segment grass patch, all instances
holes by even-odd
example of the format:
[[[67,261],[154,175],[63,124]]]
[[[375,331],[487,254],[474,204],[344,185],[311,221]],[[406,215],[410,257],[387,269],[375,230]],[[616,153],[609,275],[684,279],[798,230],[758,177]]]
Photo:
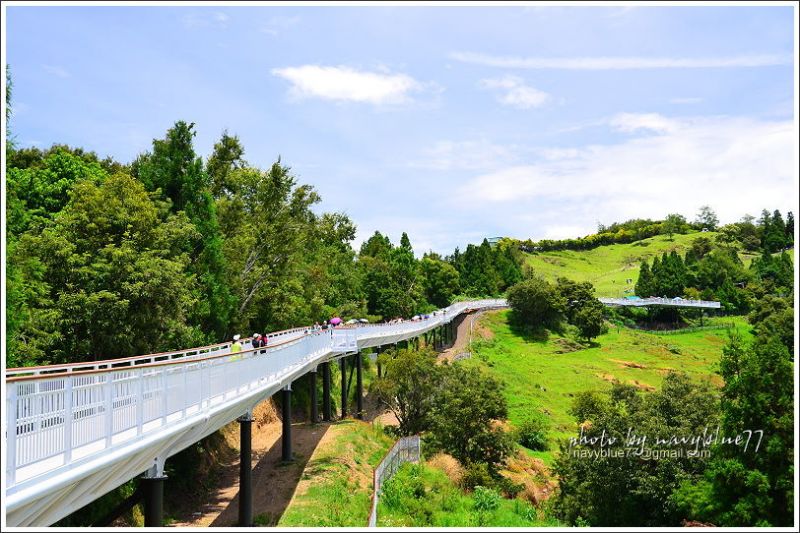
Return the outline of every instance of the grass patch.
[[[392,439],[385,435],[381,427],[355,420],[346,420],[331,426],[329,430],[332,434],[320,443],[306,466],[296,493],[277,525],[281,527],[295,526],[316,527],[365,527],[369,516],[372,491],[372,471],[393,444]]]
[[[519,498],[511,500],[502,498],[492,492],[484,493],[477,491],[472,494],[466,494],[450,480],[444,472],[428,465],[407,463],[401,466],[392,479],[385,483],[378,507],[378,527],[514,527],[559,526],[558,521],[547,517],[542,510],[537,509],[528,502]]]
[[[533,410],[543,411],[551,420],[551,439],[549,452],[528,452],[548,464],[552,463],[552,455],[558,448],[558,439],[573,436],[577,426],[568,411],[575,395],[585,390],[606,390],[614,379],[633,384],[644,390],[660,388],[664,373],[672,369],[685,372],[698,379],[709,380],[718,386],[722,383],[716,372],[723,347],[729,338],[727,330],[705,330],[662,336],[642,331],[610,326],[609,332],[597,338],[594,346],[565,353],[563,337],[553,332],[546,341],[526,339],[514,334],[507,322],[508,310],[485,314],[481,320],[494,334],[492,340],[473,342],[473,357],[459,364],[483,366],[506,383],[505,394],[509,408],[509,421],[516,427],[529,418]],[[750,337],[750,328],[743,317],[725,317],[724,321],[733,322],[739,333],[746,339]]]

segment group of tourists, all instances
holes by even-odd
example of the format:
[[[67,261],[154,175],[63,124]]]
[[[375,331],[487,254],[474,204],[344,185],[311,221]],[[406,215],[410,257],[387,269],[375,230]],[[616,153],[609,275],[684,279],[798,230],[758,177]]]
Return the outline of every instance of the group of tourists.
[[[251,340],[251,345],[252,349],[262,348],[267,346],[268,342],[268,337],[259,333],[254,333]],[[234,353],[242,351],[242,345],[240,341],[241,337],[239,334],[235,334],[232,338],[232,342],[230,350],[232,354]]]
[[[330,323],[326,319],[321,325],[318,321],[311,326],[305,328],[305,334],[335,328],[339,324]],[[252,349],[263,348],[268,345],[268,336],[254,333],[251,340]],[[234,353],[242,351],[241,336],[237,334],[232,337],[232,342],[230,352]],[[428,319],[438,314],[435,310],[432,314],[417,315],[410,319],[412,321],[418,321]],[[385,322],[391,325],[395,324],[404,323],[404,318],[398,317]]]

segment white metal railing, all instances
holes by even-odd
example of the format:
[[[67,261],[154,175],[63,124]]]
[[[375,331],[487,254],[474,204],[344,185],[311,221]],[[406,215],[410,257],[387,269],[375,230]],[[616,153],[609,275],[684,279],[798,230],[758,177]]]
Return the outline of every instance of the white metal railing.
[[[371,527],[376,527],[377,523],[377,512],[378,502],[383,483],[390,479],[401,465],[407,462],[419,462],[421,456],[420,435],[401,437],[393,446],[375,469],[373,473],[373,488],[372,503],[368,526]]]
[[[17,376],[42,375],[123,368],[153,363],[172,361],[178,359],[197,358],[205,356],[221,355],[230,353],[231,342],[225,342],[196,348],[131,357],[90,362],[73,363],[43,366],[25,367],[6,369],[6,377]],[[309,328],[294,328],[267,334],[270,343],[275,343],[301,337]],[[252,338],[246,338],[241,341],[244,347],[252,342]]]
[[[438,310],[433,313],[429,314],[429,318],[417,320],[405,320],[399,323],[387,324],[370,324],[352,328],[357,331],[358,339],[390,337],[408,334],[421,330],[430,329],[444,323],[451,321],[453,317],[472,309],[482,309],[498,307],[504,307],[508,304],[505,299],[488,299],[469,302],[458,302],[444,309]]]
[[[720,302],[713,301],[695,300],[676,298],[669,298],[653,297],[636,299],[616,298],[606,298],[602,297],[598,298],[600,302],[607,305],[628,306],[638,307],[643,306],[689,307],[706,308],[721,308]]]
[[[273,343],[265,347],[230,354],[230,343],[126,359],[44,367],[10,369],[6,376],[6,413],[4,426],[6,462],[6,497],[16,492],[22,483],[26,488],[51,474],[101,456],[169,426],[223,404],[229,404],[246,395],[279,381],[302,366],[329,356],[358,351],[359,341],[371,337],[410,338],[450,320],[464,310],[504,306],[506,300],[482,300],[459,303],[437,312],[428,319],[388,325],[367,325],[314,331],[310,328],[298,328],[269,335]]]
[[[81,458],[107,452],[145,434],[203,411],[273,381],[309,360],[331,351],[331,331],[318,331],[271,347],[217,355],[194,360],[168,361],[125,368],[7,378],[7,428],[17,428],[9,433],[6,429],[7,488]]]

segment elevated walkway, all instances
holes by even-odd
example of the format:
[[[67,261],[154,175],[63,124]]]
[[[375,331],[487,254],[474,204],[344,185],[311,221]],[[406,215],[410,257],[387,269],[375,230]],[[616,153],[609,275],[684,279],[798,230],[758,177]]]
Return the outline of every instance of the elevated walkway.
[[[367,347],[384,346],[414,338],[452,321],[458,315],[472,310],[505,307],[505,300],[479,300],[456,303],[431,315],[428,319],[391,324],[364,325],[317,331],[301,328],[270,334],[268,347],[231,353],[229,343],[130,358],[86,363],[10,369],[6,371],[6,416],[4,423],[6,525],[11,526],[45,526],[53,523],[143,472],[163,470],[164,460],[252,410],[254,406],[284,388],[291,387],[292,382],[319,365]]]
[[[642,307],[661,307],[684,308],[697,308],[718,309],[722,308],[720,302],[699,300],[691,300],[680,298],[662,298],[658,297],[640,298],[608,298],[600,297],[599,301],[607,306]]]

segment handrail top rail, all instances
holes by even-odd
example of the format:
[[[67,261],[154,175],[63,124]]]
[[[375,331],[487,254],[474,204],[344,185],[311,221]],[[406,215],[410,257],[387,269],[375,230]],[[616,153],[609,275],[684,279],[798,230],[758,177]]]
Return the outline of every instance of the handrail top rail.
[[[248,354],[258,351],[267,352],[279,348],[283,348],[290,344],[296,343],[313,335],[321,331],[310,332],[299,337],[284,341],[268,346],[244,350],[222,354],[216,354],[204,357],[188,359],[175,359],[142,364],[119,368],[111,368],[95,369],[66,373],[40,374],[6,377],[6,383],[47,379],[51,378],[56,379],[73,376],[82,376],[94,374],[101,374],[111,372],[119,372],[165,366],[184,364],[188,365],[229,356]]]
[[[36,366],[7,368],[5,373],[13,372],[17,373],[22,372],[28,372],[44,370],[49,370],[54,371],[74,367],[98,365],[111,364],[119,364],[127,362],[157,357],[167,356],[190,352],[222,347],[231,344],[231,340],[218,343],[197,347],[171,351],[137,355],[128,357],[102,360],[70,363],[64,363],[52,365],[44,365]],[[264,334],[267,336],[276,336],[307,329],[307,327],[297,327]],[[239,339],[242,341],[250,341],[253,337],[247,337]],[[142,365],[134,365],[138,367]]]
[[[232,355],[231,353],[184,357],[138,364],[134,361],[141,361],[171,355],[227,346],[232,343],[228,341],[221,343],[171,352],[164,352],[117,359],[112,359],[94,362],[70,363],[59,365],[49,365],[34,367],[19,367],[6,370],[5,383],[28,381],[39,379],[58,378],[70,375],[75,376],[81,376],[143,368],[200,362]],[[269,333],[267,337],[272,337],[305,330],[304,334],[290,340],[267,346],[234,352],[238,354],[244,354],[259,350],[270,350],[305,338],[313,334],[346,330],[353,331],[371,326],[402,326],[408,324],[420,324],[421,320],[404,319],[403,322],[397,323],[362,324],[314,330],[312,326],[305,326]],[[443,309],[437,310],[437,316],[446,316],[456,308],[472,309],[476,302],[498,302],[503,299],[484,299],[465,302],[457,302]],[[68,368],[107,365],[107,368],[94,368],[70,372]],[[246,337],[243,341],[250,341],[253,337]],[[129,363],[124,366],[113,366],[122,364]],[[435,318],[432,314],[430,319]],[[40,372],[50,370],[46,373]]]

